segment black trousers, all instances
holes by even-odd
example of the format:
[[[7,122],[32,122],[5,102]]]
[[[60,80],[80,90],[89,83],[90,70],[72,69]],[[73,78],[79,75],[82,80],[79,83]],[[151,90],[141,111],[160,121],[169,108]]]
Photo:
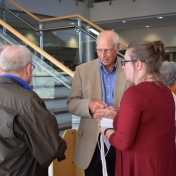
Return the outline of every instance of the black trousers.
[[[85,171],[85,176],[103,176],[102,170],[102,166],[100,150],[98,146],[98,144],[97,144],[94,154],[90,163],[88,167]],[[116,149],[112,146],[110,146],[110,148],[106,156],[106,161],[108,176],[114,176],[115,174],[115,167],[116,153]],[[106,154],[107,149],[104,143],[105,152]]]

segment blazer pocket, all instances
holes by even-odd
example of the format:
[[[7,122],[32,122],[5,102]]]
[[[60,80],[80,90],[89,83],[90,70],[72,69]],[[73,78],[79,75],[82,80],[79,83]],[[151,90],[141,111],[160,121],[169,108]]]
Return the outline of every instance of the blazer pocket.
[[[79,137],[83,136],[84,130],[80,127],[79,126],[78,132],[78,136],[81,136]]]

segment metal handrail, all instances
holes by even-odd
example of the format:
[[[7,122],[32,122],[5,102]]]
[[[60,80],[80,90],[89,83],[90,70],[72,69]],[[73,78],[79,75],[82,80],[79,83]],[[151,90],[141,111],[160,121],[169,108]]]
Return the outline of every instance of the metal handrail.
[[[7,0],[15,6],[23,11],[34,19],[40,23],[42,23],[54,21],[67,19],[72,18],[78,18],[82,20],[92,26],[96,29],[100,31],[101,32],[105,30],[103,29],[89,20],[78,14],[71,15],[59,17],[55,17],[43,19],[38,18],[38,17],[31,13],[27,10],[18,4],[13,0]],[[120,44],[121,44],[126,47],[129,47],[127,46],[129,45],[124,42],[120,40]]]
[[[39,32],[39,31],[35,29],[37,28],[35,28],[22,19],[17,15],[15,14],[7,8],[0,3],[1,8],[2,6],[2,11],[4,9],[17,18],[31,28],[37,32]]]
[[[17,18],[31,28],[36,32],[47,31],[55,30],[62,29],[77,28],[88,35],[94,39],[95,39],[97,38],[87,32],[83,29],[80,27],[76,25],[75,24],[71,26],[67,26],[57,27],[51,28],[37,29],[35,28],[31,25],[25,21],[17,15],[7,8],[1,4],[0,5],[2,8],[3,9],[4,9]]]
[[[50,71],[48,70],[43,66],[39,63],[35,61],[37,60],[33,59],[33,62],[48,73],[52,76],[57,80],[59,81],[69,89],[72,87],[70,86],[71,84],[72,83],[68,84],[65,82],[61,80],[63,79],[61,79],[56,76]],[[14,45],[14,43],[9,40],[3,35],[0,34],[0,37],[7,41],[9,44]],[[58,74],[63,75],[61,73]],[[68,81],[70,81],[69,79]]]
[[[71,89],[71,84],[72,83],[68,84],[65,82],[61,80],[63,79],[61,79],[56,76],[50,71],[48,70],[43,66],[37,62],[38,61],[33,60],[34,63],[44,70],[57,80],[67,87],[69,89]],[[63,76],[63,75],[59,73],[59,74]]]
[[[35,50],[39,53],[46,58],[55,65],[60,68],[70,76],[72,77],[74,76],[74,72],[72,71],[68,68],[53,57],[49,54],[36,45],[32,42],[17,31],[9,25],[2,20],[0,18],[0,25],[1,25],[9,31],[15,35],[21,40]]]
[[[4,9],[10,13],[24,23],[34,30],[35,30],[35,32],[47,31],[54,30],[63,29],[76,28],[80,30],[91,37],[96,40],[96,37],[95,37],[80,27],[74,24],[71,26],[66,26],[51,28],[37,29],[32,26],[28,23],[15,14],[7,8],[1,4],[0,5],[2,8],[3,9]],[[123,57],[124,55],[120,53],[118,54]]]

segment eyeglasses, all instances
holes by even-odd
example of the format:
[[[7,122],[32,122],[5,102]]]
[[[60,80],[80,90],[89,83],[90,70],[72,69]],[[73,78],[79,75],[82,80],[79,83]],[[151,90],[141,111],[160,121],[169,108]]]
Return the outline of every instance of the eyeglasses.
[[[127,60],[123,59],[125,60],[121,60],[121,65],[124,66],[125,66],[126,62],[134,62],[138,60]]]
[[[127,60],[123,59],[125,60],[121,60],[121,65],[124,66],[125,66],[126,62],[135,62],[139,60]],[[145,62],[145,60],[140,60],[141,62]]]
[[[111,53],[114,49],[115,47],[118,43],[114,45],[112,49],[96,49],[95,51],[98,53],[102,53],[104,51],[106,53]]]
[[[35,68],[35,66],[31,63],[29,63],[31,66],[32,72]]]

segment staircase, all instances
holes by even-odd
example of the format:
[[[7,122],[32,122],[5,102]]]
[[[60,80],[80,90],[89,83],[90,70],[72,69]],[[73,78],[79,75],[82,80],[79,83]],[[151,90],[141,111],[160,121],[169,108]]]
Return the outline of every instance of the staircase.
[[[63,131],[67,129],[71,129],[72,127],[72,118],[71,114],[68,113],[66,101],[68,97],[70,88],[71,86],[71,81],[65,76],[64,76],[50,66],[42,60],[38,58],[38,57],[34,55],[33,57],[33,61],[36,68],[33,72],[33,76],[32,80],[31,85],[33,89],[44,101],[46,105],[48,110],[55,115],[56,118],[59,125],[60,130]]]

